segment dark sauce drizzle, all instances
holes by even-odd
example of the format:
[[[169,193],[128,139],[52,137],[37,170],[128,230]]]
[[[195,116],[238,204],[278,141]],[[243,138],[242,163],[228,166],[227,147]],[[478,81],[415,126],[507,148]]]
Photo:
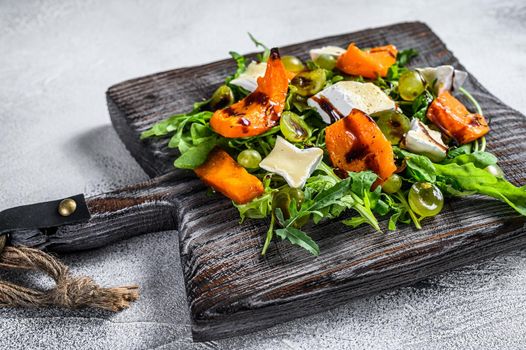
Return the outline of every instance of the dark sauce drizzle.
[[[313,96],[312,99],[317,102],[322,110],[328,114],[330,119],[331,123],[333,123],[340,119],[342,119],[345,117],[340,111],[336,109],[332,103],[324,96],[320,96],[320,97]]]

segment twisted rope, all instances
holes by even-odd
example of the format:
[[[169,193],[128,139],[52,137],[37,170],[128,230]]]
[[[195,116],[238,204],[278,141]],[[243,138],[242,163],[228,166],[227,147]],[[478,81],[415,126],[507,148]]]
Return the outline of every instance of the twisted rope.
[[[49,275],[57,283],[54,288],[47,290],[39,290],[25,287],[5,281],[0,280],[0,307],[37,307],[56,306],[74,309],[89,307],[99,308],[112,311],[119,311],[129,307],[130,303],[139,298],[138,286],[134,285],[111,288],[102,288],[90,278],[85,276],[77,277],[71,275],[68,267],[54,257],[40,250],[26,247],[5,246],[0,254],[0,268],[40,271]],[[0,240],[0,250],[2,244]]]

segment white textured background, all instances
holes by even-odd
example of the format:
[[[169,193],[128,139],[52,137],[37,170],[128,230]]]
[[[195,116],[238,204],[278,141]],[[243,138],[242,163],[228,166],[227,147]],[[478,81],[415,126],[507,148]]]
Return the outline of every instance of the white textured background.
[[[514,108],[526,113],[526,4],[523,0],[509,1],[320,1],[137,1],[74,0],[68,1],[0,0],[0,209],[25,203],[53,199],[81,192],[96,193],[146,179],[145,175],[124,148],[110,125],[104,93],[110,85],[137,76],[183,66],[199,64],[225,58],[229,50],[248,52],[254,49],[246,34],[248,30],[265,43],[276,46],[402,21],[420,20],[429,24],[470,71],[491,91]],[[127,349],[161,348],[166,349],[316,349],[320,348],[431,349],[517,349],[526,347],[526,251],[520,250],[430,279],[415,286],[356,300],[334,310],[274,327],[256,334],[210,343],[192,344],[175,232],[165,232],[135,238],[100,250],[64,257],[75,273],[93,275],[101,284],[112,285],[131,282],[141,284],[142,298],[130,309],[116,315],[96,311],[32,310],[0,310],[0,349],[46,348]],[[28,281],[38,285],[48,285],[49,281],[30,275]]]

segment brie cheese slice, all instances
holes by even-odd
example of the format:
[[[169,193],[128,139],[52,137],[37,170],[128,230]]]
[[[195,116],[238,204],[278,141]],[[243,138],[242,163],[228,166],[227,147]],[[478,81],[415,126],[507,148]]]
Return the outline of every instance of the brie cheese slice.
[[[396,107],[395,102],[391,99],[378,87],[372,83],[364,83],[353,81],[340,81],[326,88],[307,100],[308,105],[316,109],[325,123],[330,124],[349,115],[352,110],[356,108],[369,115],[378,112],[388,110],[394,110]]]
[[[322,159],[323,155],[323,149],[315,147],[303,149],[299,149],[278,135],[274,149],[261,161],[259,166],[263,169],[277,174],[283,177],[289,186],[295,188],[302,188],[305,184],[307,180],[317,167]]]
[[[413,118],[411,122],[411,126],[404,139],[401,144],[402,147],[414,153],[426,156],[434,162],[438,162],[443,160],[447,154],[448,147],[443,143],[441,133],[438,131],[432,130],[416,118]]]
[[[320,55],[324,54],[333,56],[337,58],[344,53],[345,53],[346,50],[342,48],[335,46],[326,46],[319,48],[310,50],[309,52],[310,56],[313,61],[317,59]]]
[[[236,78],[229,82],[234,85],[239,86],[250,92],[256,91],[257,86],[257,79],[265,75],[267,64],[266,62],[262,62],[258,63],[258,62],[253,61],[245,68],[247,69]]]
[[[422,68],[418,68],[416,69],[420,74],[427,84],[431,86],[437,95],[445,91],[452,91],[456,90],[462,86],[468,76],[466,72],[454,69],[454,67],[450,65],[442,65],[442,66]]]

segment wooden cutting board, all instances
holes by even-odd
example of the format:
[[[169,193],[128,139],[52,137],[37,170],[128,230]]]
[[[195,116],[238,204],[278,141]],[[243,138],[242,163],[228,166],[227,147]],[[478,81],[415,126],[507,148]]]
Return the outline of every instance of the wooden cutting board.
[[[111,87],[107,93],[108,106],[114,127],[131,154],[153,179],[148,182],[88,199],[87,203],[93,216],[89,223],[63,227],[32,244],[52,250],[65,251],[93,248],[112,241],[138,234],[171,229],[180,230],[180,251],[188,301],[191,312],[193,337],[198,341],[234,336],[272,326],[282,322],[337,306],[355,297],[395,286],[411,284],[427,277],[509,249],[526,245],[525,220],[507,206],[497,201],[476,196],[459,199],[448,200],[443,212],[437,218],[425,220],[422,231],[403,225],[396,232],[376,232],[370,227],[351,229],[336,221],[306,229],[319,244],[322,253],[317,258],[287,243],[273,243],[264,259],[260,254],[268,222],[250,220],[240,225],[238,213],[229,200],[219,195],[208,196],[207,189],[190,171],[174,170],[172,164],[177,152],[167,149],[167,139],[139,140],[139,134],[155,123],[174,114],[188,111],[192,104],[209,96],[235,68],[231,59],[205,65],[168,71],[124,82]],[[416,22],[399,24],[315,40],[281,48],[281,54],[294,54],[306,60],[309,49],[326,45],[344,46],[355,41],[360,48],[394,43],[399,49],[416,48],[421,54],[411,62],[415,66],[433,66],[448,64],[464,69],[440,39],[424,24]],[[523,115],[505,105],[483,88],[471,74],[465,86],[478,99],[487,117],[491,118],[492,131],[488,138],[488,150],[497,155],[508,178],[515,184],[526,184],[526,120]],[[386,219],[380,224],[386,228]]]

